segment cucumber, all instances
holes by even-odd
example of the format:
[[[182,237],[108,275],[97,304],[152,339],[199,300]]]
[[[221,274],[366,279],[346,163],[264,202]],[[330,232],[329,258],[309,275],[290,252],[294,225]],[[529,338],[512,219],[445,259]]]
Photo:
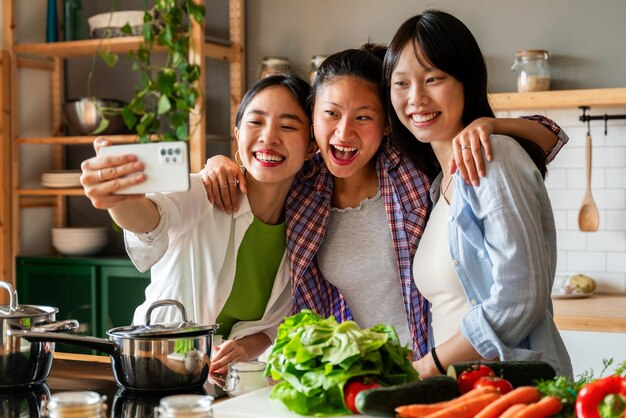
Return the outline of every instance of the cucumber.
[[[507,380],[515,387],[533,385],[540,380],[552,380],[556,375],[555,369],[548,363],[541,361],[502,361],[500,362],[478,362],[456,363],[449,366],[447,370],[447,375],[455,379],[464,371],[470,369],[474,366],[482,364],[491,368],[497,377],[501,377]]]
[[[460,394],[456,380],[447,376],[435,376],[426,379],[393,386],[365,390],[358,393],[355,399],[355,406],[362,414],[380,417],[396,417],[395,408],[400,406],[418,403],[428,404],[452,399]]]

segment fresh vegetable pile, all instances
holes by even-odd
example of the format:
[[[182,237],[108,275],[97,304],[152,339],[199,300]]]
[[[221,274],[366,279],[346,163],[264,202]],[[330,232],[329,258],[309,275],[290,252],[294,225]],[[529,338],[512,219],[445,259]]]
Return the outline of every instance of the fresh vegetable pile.
[[[399,418],[550,418],[626,418],[626,361],[610,375],[596,379],[590,372],[581,376],[576,381],[560,376],[554,376],[554,371],[547,363],[535,361],[531,362],[510,362],[504,361],[495,363],[460,363],[452,365],[448,370],[449,378],[453,376],[462,395],[453,399],[436,402],[422,400],[412,404],[408,403],[394,408]],[[357,397],[357,407],[359,396],[371,396],[377,389],[365,391]],[[600,373],[601,377],[613,360],[605,361],[605,369]],[[387,410],[383,410],[381,416],[390,416]],[[426,383],[429,379],[420,381]]]
[[[320,416],[343,415],[352,413],[346,405],[344,397],[344,387],[355,380],[361,380],[365,385],[376,383],[384,386],[395,385],[417,380],[418,375],[408,358],[409,348],[401,346],[393,326],[379,325],[363,330],[353,321],[347,321],[340,324],[333,318],[323,319],[308,309],[286,318],[279,327],[278,335],[268,359],[266,374],[275,380],[281,380],[272,390],[270,398],[281,400],[288,409],[299,414]],[[357,391],[353,389],[347,393],[353,399]]]

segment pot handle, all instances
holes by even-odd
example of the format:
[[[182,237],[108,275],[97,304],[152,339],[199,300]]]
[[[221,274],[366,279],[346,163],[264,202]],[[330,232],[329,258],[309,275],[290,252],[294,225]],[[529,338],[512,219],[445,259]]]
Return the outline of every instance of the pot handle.
[[[73,320],[65,320],[42,325],[32,326],[29,330],[36,332],[64,332],[77,330],[79,326],[79,321],[71,319]]]
[[[186,311],[184,305],[180,302],[176,300],[172,299],[164,299],[162,300],[158,300],[151,304],[147,310],[145,322],[146,326],[150,326],[151,324],[150,318],[153,310],[159,307],[171,305],[176,307],[180,311],[183,323],[188,323]]]
[[[9,336],[20,337],[32,342],[34,341],[53,342],[65,343],[89,348],[106,353],[112,356],[119,353],[119,348],[116,344],[105,339],[88,336],[83,336],[51,332],[40,332],[24,330],[22,331],[10,329],[6,331]]]
[[[4,281],[0,281],[0,288],[3,288],[8,291],[10,296],[9,305],[10,312],[15,312],[18,308],[18,297],[16,289],[9,283]]]

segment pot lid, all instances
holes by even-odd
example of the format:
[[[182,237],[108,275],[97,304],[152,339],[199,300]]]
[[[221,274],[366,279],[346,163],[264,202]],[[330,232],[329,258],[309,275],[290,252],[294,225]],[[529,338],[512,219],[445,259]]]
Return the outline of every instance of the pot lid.
[[[29,305],[19,305],[17,293],[14,287],[10,284],[0,280],[0,288],[4,288],[8,291],[10,296],[9,305],[0,305],[0,319],[15,318],[27,318],[52,314],[58,312],[57,308],[47,306]]]
[[[106,333],[110,336],[136,339],[151,338],[189,338],[203,335],[214,334],[219,325],[199,325],[187,320],[186,310],[180,302],[170,299],[156,301],[151,304],[146,313],[145,325],[135,325],[113,328]],[[182,322],[151,324],[150,318],[152,311],[157,308],[164,306],[173,306],[179,309],[182,318]]]
[[[178,338],[190,338],[203,335],[214,334],[219,325],[198,325],[192,322],[179,322],[177,323],[169,323],[149,325],[134,325],[114,328],[108,331],[107,335],[116,337],[120,337],[134,339]]]

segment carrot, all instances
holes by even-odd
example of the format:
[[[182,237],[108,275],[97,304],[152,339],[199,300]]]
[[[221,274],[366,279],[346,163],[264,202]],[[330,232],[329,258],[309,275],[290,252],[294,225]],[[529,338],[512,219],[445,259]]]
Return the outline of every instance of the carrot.
[[[471,398],[453,405],[447,407],[439,411],[426,416],[423,418],[471,418],[488,405],[496,400],[500,397],[499,393],[485,393]]]
[[[394,410],[399,416],[401,418],[420,418],[457,404],[465,402],[470,399],[484,394],[497,393],[495,388],[488,387],[482,388],[474,389],[457,398],[448,401],[444,401],[430,404],[414,404],[398,407]]]
[[[404,406],[397,407],[395,410],[399,418],[416,418],[423,417],[443,409],[447,406],[448,401],[429,404],[415,404]]]
[[[515,404],[507,409],[506,411],[499,416],[499,418],[511,418],[518,412],[524,409],[527,405],[528,404]]]
[[[545,396],[538,402],[529,405],[517,413],[511,418],[545,418],[550,417],[560,412],[563,406],[561,401],[559,398],[552,396]]]
[[[536,402],[541,399],[541,394],[535,387],[529,386],[521,386],[502,396],[496,401],[489,405],[477,414],[475,418],[496,418],[510,407],[516,404],[528,404]]]

